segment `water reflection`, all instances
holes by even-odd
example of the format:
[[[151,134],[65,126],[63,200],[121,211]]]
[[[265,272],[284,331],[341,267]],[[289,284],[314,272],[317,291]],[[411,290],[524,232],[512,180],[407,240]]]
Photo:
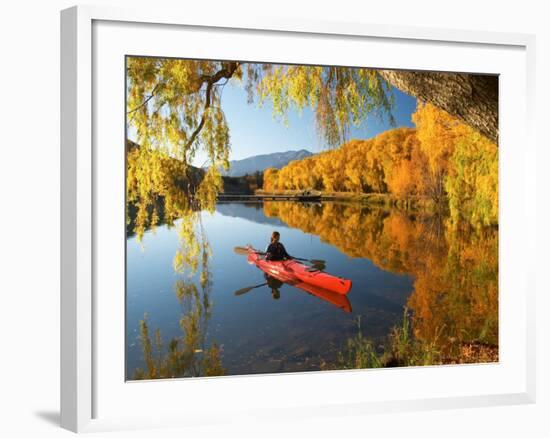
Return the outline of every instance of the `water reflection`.
[[[283,286],[284,282],[279,280],[274,277],[267,274],[264,274],[265,279],[266,278],[267,282],[267,286],[271,289],[271,293],[273,298],[278,300],[280,297],[280,288]]]
[[[133,379],[149,379],[222,375],[226,373],[221,363],[220,349],[215,342],[207,347],[206,342],[209,320],[211,316],[211,304],[210,295],[212,287],[212,278],[210,267],[211,249],[201,219],[200,213],[195,212],[180,222],[177,229],[179,244],[173,260],[173,268],[177,276],[174,286],[174,292],[181,309],[179,324],[181,335],[172,337],[165,347],[159,328],[154,331],[154,340],[151,340],[146,313],[140,323],[140,338],[143,354],[143,361],[146,365],[145,369],[138,368],[134,371]],[[194,278],[200,270],[198,283]]]
[[[265,283],[251,287],[247,287],[237,290],[234,294],[238,296],[257,288],[266,287],[270,289],[272,298],[276,300],[281,299],[281,288],[285,284],[314,296],[348,313],[352,311],[351,303],[346,295],[342,295],[320,287],[294,279],[282,278],[272,274],[264,273]]]
[[[129,238],[129,295],[138,294],[139,306],[130,300],[129,334],[138,324],[141,359],[130,359],[128,366],[129,378],[152,378],[313,370],[351,367],[498,361],[498,228],[454,227],[443,217],[427,213],[371,208],[352,203],[326,203],[311,205],[289,202],[267,202],[255,205],[218,205],[215,216],[204,216],[197,212],[174,224],[174,230],[160,225],[157,234],[145,235],[142,255],[136,252],[135,237]],[[348,297],[267,275],[232,253],[232,247],[249,243],[261,247],[273,227],[284,227],[285,241],[290,243],[289,252],[327,260],[331,272],[352,279],[354,286]],[[161,288],[171,283],[172,297],[152,295],[153,288]],[[350,348],[368,355],[368,360],[351,352]],[[135,357],[130,336],[128,351]],[[149,326],[161,327],[162,333],[157,329],[151,334]],[[172,302],[179,303],[176,313]],[[171,324],[178,317],[177,328]]]
[[[479,344],[493,347],[498,345],[498,229],[494,227],[474,228],[465,225],[458,227],[451,225],[444,217],[422,213],[413,213],[397,210],[368,209],[355,204],[325,203],[321,206],[305,206],[298,203],[266,203],[264,209],[266,216],[279,218],[288,225],[319,236],[321,240],[335,246],[343,252],[353,257],[367,258],[386,271],[410,274],[414,279],[414,289],[407,303],[413,314],[413,333],[416,338],[436,344],[442,356],[450,360],[460,361],[466,345]]]

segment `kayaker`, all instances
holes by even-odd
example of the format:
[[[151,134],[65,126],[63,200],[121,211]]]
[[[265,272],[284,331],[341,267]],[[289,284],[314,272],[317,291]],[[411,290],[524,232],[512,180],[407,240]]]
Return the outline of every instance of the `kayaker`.
[[[280,233],[275,230],[272,234],[270,243],[267,247],[265,251],[266,255],[265,254],[265,259],[271,261],[279,261],[283,260],[292,259],[292,258],[287,252],[284,246],[280,241]]]

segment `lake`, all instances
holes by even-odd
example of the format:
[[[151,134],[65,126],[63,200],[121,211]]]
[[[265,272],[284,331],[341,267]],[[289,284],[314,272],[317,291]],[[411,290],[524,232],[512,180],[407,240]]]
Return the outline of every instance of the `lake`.
[[[127,238],[126,374],[132,380],[136,371],[147,367],[142,341],[144,316],[151,337],[161,350],[169,351],[172,338],[193,346],[189,354],[194,357],[208,354],[208,347],[215,345],[219,361],[226,375],[286,372],[316,371],[335,361],[349,339],[360,334],[377,346],[382,344],[394,327],[402,322],[405,305],[415,313],[413,332],[417,338],[461,347],[466,342],[496,345],[498,337],[498,261],[497,230],[484,230],[481,234],[450,231],[444,220],[433,215],[371,208],[351,203],[328,202],[313,204],[290,202],[267,202],[263,203],[219,203],[214,213],[201,212],[197,223],[187,226],[179,220],[174,226],[161,225],[144,233],[140,242],[135,235]],[[352,312],[287,284],[274,291],[267,284],[262,271],[234,252],[234,247],[249,244],[263,251],[273,230],[279,231],[288,252],[293,256],[325,260],[327,272],[352,280],[353,286],[347,296]],[[256,284],[261,286],[236,296],[236,291]],[[187,371],[181,375],[196,375]]]

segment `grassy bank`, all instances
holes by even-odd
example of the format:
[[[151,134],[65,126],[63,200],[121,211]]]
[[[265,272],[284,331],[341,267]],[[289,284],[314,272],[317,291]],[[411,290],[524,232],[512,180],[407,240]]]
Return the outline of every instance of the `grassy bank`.
[[[458,344],[447,352],[443,352],[437,338],[429,342],[417,339],[412,334],[410,323],[410,317],[407,309],[405,309],[401,325],[394,327],[386,340],[380,345],[375,345],[372,340],[364,337],[361,332],[360,319],[358,319],[358,332],[356,336],[348,339],[344,347],[339,351],[335,362],[323,362],[320,367],[324,370],[375,368],[392,367],[438,365],[498,362],[498,346],[472,342]]]

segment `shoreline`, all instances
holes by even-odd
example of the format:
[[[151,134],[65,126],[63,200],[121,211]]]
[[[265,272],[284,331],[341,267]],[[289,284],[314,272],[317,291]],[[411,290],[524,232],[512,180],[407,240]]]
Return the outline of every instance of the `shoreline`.
[[[321,201],[357,202],[362,204],[383,207],[390,207],[407,210],[435,211],[435,206],[434,201],[426,197],[411,196],[406,198],[398,198],[389,193],[366,193],[336,192],[310,191],[311,195]],[[267,197],[272,196],[296,196],[295,201],[301,201],[304,191],[294,190],[267,191],[261,190],[256,190],[255,195]]]

